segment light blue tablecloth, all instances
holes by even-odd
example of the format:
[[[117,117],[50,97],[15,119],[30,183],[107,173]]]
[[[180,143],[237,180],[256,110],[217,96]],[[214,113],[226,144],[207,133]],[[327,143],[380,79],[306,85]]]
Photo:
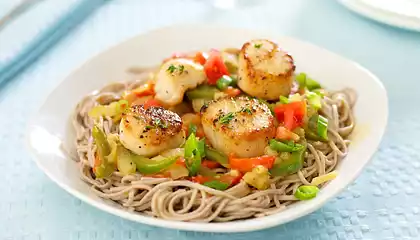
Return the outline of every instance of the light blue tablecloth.
[[[418,141],[420,130],[419,90],[420,86],[420,33],[409,32],[381,25],[356,16],[333,1],[298,0],[292,1],[247,1],[238,9],[225,11],[213,9],[207,2],[190,0],[175,1],[167,0],[156,1],[118,0],[109,2],[24,73],[0,90],[0,143],[2,154],[0,162],[0,239],[73,240],[101,239],[221,239],[420,239],[420,145]],[[198,22],[223,24],[254,29],[264,29],[307,40],[361,63],[380,77],[387,88],[390,100],[390,120],[384,140],[373,161],[356,181],[345,191],[318,211],[293,222],[270,229],[251,233],[231,234],[210,234],[185,232],[156,228],[124,220],[100,211],[81,202],[61,189],[51,181],[37,168],[24,148],[25,126],[29,117],[34,113],[50,91],[77,66],[99,52],[127,38],[158,27],[183,22]]]

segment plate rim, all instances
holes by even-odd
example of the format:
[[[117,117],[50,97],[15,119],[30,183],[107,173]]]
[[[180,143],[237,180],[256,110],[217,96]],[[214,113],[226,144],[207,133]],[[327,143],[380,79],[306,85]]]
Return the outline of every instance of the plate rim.
[[[387,127],[389,115],[389,108],[387,91],[380,79],[370,71],[356,62],[329,50],[311,43],[293,37],[283,36],[267,31],[261,31],[243,28],[222,26],[211,24],[177,24],[155,29],[141,33],[113,45],[94,55],[76,67],[61,81],[56,86],[45,98],[28,122],[24,140],[26,149],[30,153],[31,158],[42,171],[54,182],[62,189],[86,203],[98,209],[121,218],[143,224],[177,230],[224,233],[247,232],[265,229],[277,226],[295,220],[311,213],[319,209],[349,186],[361,173],[364,168],[370,163],[381,143]],[[43,109],[51,95],[74,74],[80,69],[99,58],[103,54],[124,44],[144,35],[152,34],[156,32],[162,32],[184,27],[193,28],[201,28],[212,29],[216,28],[231,29],[237,31],[243,31],[266,34],[277,37],[277,39],[288,39],[320,49],[341,59],[361,70],[371,77],[381,91],[385,101],[383,109],[385,116],[383,129],[379,129],[379,133],[375,135],[375,144],[374,149],[367,158],[365,162],[357,168],[352,177],[348,181],[333,192],[322,202],[315,204],[306,210],[282,219],[274,218],[269,221],[261,221],[261,218],[255,218],[247,220],[222,223],[203,223],[176,221],[154,218],[130,212],[124,209],[117,208],[106,203],[105,201],[101,202],[90,199],[87,195],[69,186],[65,183],[55,178],[53,174],[41,164],[40,156],[35,151],[30,142],[30,136],[35,124],[40,111]],[[263,218],[267,220],[270,216]],[[282,213],[271,215],[275,216]],[[233,224],[235,228],[231,228]]]
[[[353,12],[358,14],[364,17],[389,26],[401,28],[407,30],[416,31],[420,32],[420,18],[418,18],[407,16],[393,12],[387,11],[365,3],[359,0],[339,0],[337,1]]]

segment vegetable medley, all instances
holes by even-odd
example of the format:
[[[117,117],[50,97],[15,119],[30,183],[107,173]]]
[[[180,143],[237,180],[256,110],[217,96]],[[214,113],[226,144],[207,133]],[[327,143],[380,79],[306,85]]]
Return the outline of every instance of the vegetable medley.
[[[320,112],[325,91],[319,83],[304,73],[295,74],[293,64],[286,53],[278,57],[281,64],[286,64],[282,72],[263,76],[253,55],[267,50],[271,46],[262,40],[246,47],[247,58],[242,56],[242,51],[225,50],[221,51],[213,49],[207,52],[196,52],[192,54],[175,53],[163,62],[159,70],[143,85],[122,95],[120,100],[113,102],[108,105],[97,105],[90,110],[89,115],[92,119],[98,120],[102,117],[110,117],[115,123],[119,123],[119,134],[106,134],[98,123],[92,128],[92,135],[96,148],[93,171],[97,178],[105,178],[117,171],[126,176],[138,172],[146,176],[159,178],[186,179],[219,190],[225,190],[243,181],[255,189],[262,190],[269,188],[273,177],[282,177],[296,173],[303,168],[308,140],[324,142],[328,141],[328,120]],[[321,177],[312,179],[311,185],[300,186],[295,193],[296,199],[305,200],[315,197],[319,191],[317,186],[334,178],[337,174],[333,172]],[[271,89],[261,89],[255,82],[255,75],[275,82],[283,92],[274,98]],[[250,65],[254,66],[251,73],[248,69]],[[253,82],[248,80],[253,73]]]

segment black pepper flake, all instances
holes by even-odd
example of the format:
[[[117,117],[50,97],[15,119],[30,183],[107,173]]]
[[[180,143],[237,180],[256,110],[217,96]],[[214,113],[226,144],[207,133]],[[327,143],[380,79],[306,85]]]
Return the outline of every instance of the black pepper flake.
[[[138,148],[143,148],[140,146],[138,146]]]
[[[145,137],[142,135],[140,135],[140,138],[143,139]]]

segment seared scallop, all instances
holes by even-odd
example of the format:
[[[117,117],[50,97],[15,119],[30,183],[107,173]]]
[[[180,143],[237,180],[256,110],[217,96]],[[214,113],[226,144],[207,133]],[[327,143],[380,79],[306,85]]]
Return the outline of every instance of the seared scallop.
[[[161,107],[150,107],[145,109],[143,105],[135,105],[130,108],[128,112],[123,115],[120,124],[120,130],[119,132],[120,140],[124,147],[139,155],[146,156],[154,156],[165,150],[178,147],[183,144],[185,137],[185,133],[182,129],[182,120],[177,114]]]
[[[238,85],[243,91],[252,96],[268,100],[275,100],[279,98],[279,96],[285,96],[289,95],[292,86],[295,67],[293,58],[285,52],[279,48],[277,44],[267,40],[254,40],[244,44],[239,54]]]
[[[164,104],[168,106],[173,106],[178,104],[182,102],[184,94],[186,90],[195,88],[206,80],[206,76],[202,65],[198,64],[191,60],[179,58],[180,59],[172,59],[164,63],[160,68],[158,72],[155,77],[155,85],[154,89],[156,94],[155,98],[160,101]]]
[[[265,104],[261,103],[256,99],[249,99],[244,96],[239,98],[225,98],[210,102],[201,109],[202,118],[201,119],[204,131],[207,138],[214,148],[226,154],[233,154],[238,157],[249,157],[260,156],[264,154],[264,148],[267,146],[269,139],[273,138],[275,133],[274,119],[269,109]]]

